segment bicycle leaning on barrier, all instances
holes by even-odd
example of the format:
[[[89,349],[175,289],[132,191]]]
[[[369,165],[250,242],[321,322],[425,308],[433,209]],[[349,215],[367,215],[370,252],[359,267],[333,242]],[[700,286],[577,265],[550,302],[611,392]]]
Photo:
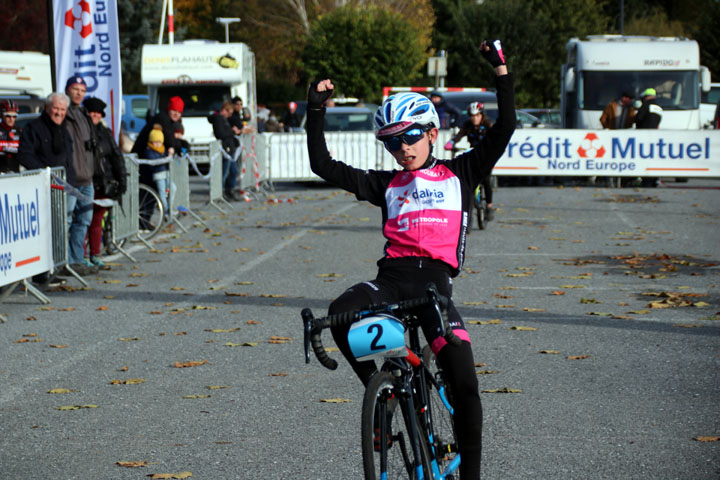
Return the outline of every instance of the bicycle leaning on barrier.
[[[461,341],[448,326],[447,315],[442,314],[448,305],[448,298],[439,295],[434,284],[428,284],[426,297],[389,304],[369,306],[364,309],[315,319],[310,309],[303,309],[305,360],[310,363],[310,345],[321,364],[332,371],[337,367],[337,362],[329,357],[323,346],[321,336],[323,329],[349,326],[348,341],[355,357],[361,361],[384,357],[383,367],[371,377],[364,394],[362,409],[361,438],[365,480],[390,479],[454,479],[461,462],[452,416],[454,411],[452,394],[445,380],[445,375],[429,345],[421,346],[418,329],[432,315],[442,327],[442,334],[449,343],[458,346]],[[406,344],[405,330],[410,341]]]

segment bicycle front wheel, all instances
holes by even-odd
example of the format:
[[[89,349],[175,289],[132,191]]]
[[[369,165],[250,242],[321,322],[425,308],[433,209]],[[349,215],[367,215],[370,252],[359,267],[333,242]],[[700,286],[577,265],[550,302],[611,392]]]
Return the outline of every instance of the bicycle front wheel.
[[[476,211],[478,224],[478,228],[482,230],[486,229],[488,223],[487,212],[487,202],[483,185],[479,184],[475,192],[475,199],[474,204]]]
[[[144,184],[139,184],[139,230],[138,234],[141,239],[148,240],[157,234],[162,227],[165,211],[162,201],[158,193],[152,188]]]
[[[416,412],[409,412],[405,401],[395,385],[394,378],[389,372],[378,372],[371,379],[366,389],[363,402],[361,433],[364,471],[366,480],[397,479],[417,480],[420,476],[418,471],[423,469],[422,465],[416,466],[411,444],[412,440],[410,433],[410,415],[414,416]],[[420,439],[422,461],[427,467],[429,455],[425,443]],[[425,469],[424,478],[432,478],[430,471]]]
[[[451,390],[445,381],[444,374],[438,363],[436,358],[429,345],[426,345],[423,350],[423,362],[428,369],[428,374],[432,376],[441,389],[435,388],[434,384],[426,381],[429,407],[425,418],[429,418],[432,426],[433,433],[432,452],[437,460],[439,471],[444,475],[446,479],[459,478],[459,475],[451,476],[457,469],[459,465],[456,459],[459,455],[457,438],[453,420],[453,399]],[[427,424],[423,428],[430,428]]]

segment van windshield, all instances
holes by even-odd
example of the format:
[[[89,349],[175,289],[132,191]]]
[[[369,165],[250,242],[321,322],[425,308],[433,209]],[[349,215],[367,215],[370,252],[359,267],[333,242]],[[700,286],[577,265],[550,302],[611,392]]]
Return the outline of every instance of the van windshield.
[[[226,85],[214,85],[210,86],[175,86],[161,87],[158,89],[159,109],[163,110],[172,96],[180,96],[184,102],[184,106],[183,117],[204,117],[213,112],[220,109],[222,103],[231,99],[230,87]]]
[[[581,80],[582,84],[579,90],[583,93],[579,101],[580,108],[586,110],[602,110],[614,99],[618,99],[624,91],[632,93],[637,100],[646,88],[654,88],[657,93],[657,102],[664,110],[686,110],[697,109],[699,105],[698,92],[698,71],[633,71],[621,72],[599,71],[584,71]]]

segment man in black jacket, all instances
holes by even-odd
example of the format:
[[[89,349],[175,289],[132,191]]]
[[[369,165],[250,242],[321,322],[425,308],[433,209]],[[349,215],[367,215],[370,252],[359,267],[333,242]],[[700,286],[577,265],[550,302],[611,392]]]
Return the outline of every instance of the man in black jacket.
[[[634,119],[637,129],[658,129],[662,118],[663,110],[658,104],[656,98],[657,94],[655,88],[647,88],[642,95],[642,103]]]
[[[238,169],[237,160],[235,156],[239,143],[235,136],[239,131],[231,126],[230,119],[234,110],[233,103],[229,101],[225,101],[222,105],[220,110],[208,116],[208,120],[212,125],[215,138],[221,141],[223,151],[222,168],[222,181],[224,196],[227,201],[237,201],[239,199],[235,192],[238,174]]]
[[[72,160],[72,142],[64,123],[70,99],[63,93],[53,93],[47,98],[44,111],[41,116],[29,123],[23,130],[20,137],[20,143],[17,157],[20,164],[28,170],[40,169],[48,167],[64,167],[66,181],[72,185],[75,181],[75,173]],[[33,281],[42,285],[49,285],[50,279],[48,272],[33,277]]]

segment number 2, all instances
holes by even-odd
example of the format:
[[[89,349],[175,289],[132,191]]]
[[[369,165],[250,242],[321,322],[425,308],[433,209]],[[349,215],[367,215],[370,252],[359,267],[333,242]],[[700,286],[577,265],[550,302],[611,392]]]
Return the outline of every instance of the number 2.
[[[371,343],[370,348],[372,350],[383,350],[387,348],[386,346],[378,343],[383,334],[383,329],[381,325],[377,324],[373,324],[368,327],[367,333],[372,334],[372,330],[377,330],[377,332]]]

